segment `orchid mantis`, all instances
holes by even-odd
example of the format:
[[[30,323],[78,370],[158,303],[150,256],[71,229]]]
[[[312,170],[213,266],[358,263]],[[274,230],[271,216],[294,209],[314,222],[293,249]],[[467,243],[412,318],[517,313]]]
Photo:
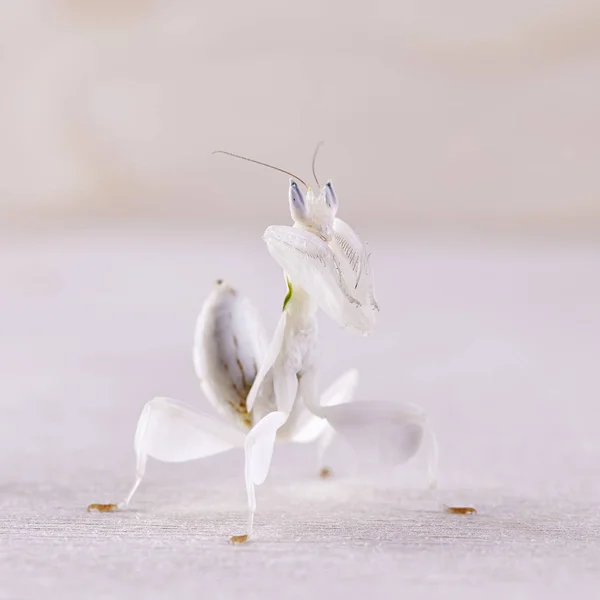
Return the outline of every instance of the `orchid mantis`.
[[[357,452],[380,465],[400,465],[412,458],[423,445],[427,446],[429,489],[436,488],[437,443],[426,413],[415,405],[393,401],[351,401],[357,384],[357,372],[349,371],[320,395],[318,381],[318,337],[317,314],[319,309],[340,325],[353,332],[368,336],[374,329],[379,308],[374,296],[369,255],[359,237],[348,224],[337,217],[338,201],[332,183],[328,182],[315,194],[307,184],[305,195],[293,177],[289,189],[289,204],[294,226],[269,226],[263,234],[268,250],[283,271],[288,290],[274,335],[268,344],[256,312],[248,300],[221,280],[204,305],[197,322],[194,352],[194,365],[204,393],[222,417],[217,419],[181,402],[167,398],[154,398],[142,411],[135,434],[136,478],[132,489],[120,504],[92,504],[87,508],[108,511],[128,506],[143,478],[148,456],[167,462],[180,462],[212,455],[237,447],[245,449],[245,480],[248,504],[247,533],[230,538],[233,543],[244,543],[252,534],[256,500],[255,487],[263,483],[268,475],[276,441],[317,442],[321,456],[334,434],[338,434]],[[469,508],[448,509],[452,512],[475,512]]]

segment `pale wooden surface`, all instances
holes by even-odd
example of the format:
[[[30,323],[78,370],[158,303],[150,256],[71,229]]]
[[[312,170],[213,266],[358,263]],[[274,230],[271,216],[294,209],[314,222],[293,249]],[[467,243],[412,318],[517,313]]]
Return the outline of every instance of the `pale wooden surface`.
[[[102,515],[85,513],[88,502],[119,500],[130,485],[133,467],[132,434],[142,404],[155,395],[168,395],[206,406],[193,376],[190,351],[195,315],[214,278],[224,277],[251,296],[272,328],[284,293],[281,275],[258,240],[220,233],[234,245],[210,247],[212,237],[200,231],[98,230],[22,236],[4,231],[0,245],[0,376],[4,390],[0,411],[0,599],[51,598],[314,598],[595,598],[600,588],[600,426],[598,360],[600,353],[600,248],[494,242],[453,242],[372,240],[381,312],[380,329],[368,339],[353,337],[322,319],[323,380],[328,381],[351,365],[361,368],[360,398],[396,397],[422,404],[431,414],[440,438],[442,499],[477,506],[479,515],[468,518],[445,515],[417,492],[423,481],[420,458],[395,474],[361,484],[339,448],[332,455],[338,479],[318,481],[310,448],[278,447],[272,475],[260,491],[256,541],[244,547],[229,547],[226,537],[243,529],[245,514],[240,452],[178,467],[153,463],[130,512]]]

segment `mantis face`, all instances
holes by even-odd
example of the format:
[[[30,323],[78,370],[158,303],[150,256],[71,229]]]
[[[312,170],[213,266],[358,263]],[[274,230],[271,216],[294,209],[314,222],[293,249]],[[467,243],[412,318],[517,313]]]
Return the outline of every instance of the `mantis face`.
[[[294,179],[290,179],[289,198],[291,216],[294,221],[295,226],[310,232],[316,235],[326,242],[330,242],[334,235],[334,223],[338,205],[337,200],[331,181],[327,182],[316,196],[310,187],[304,195]]]

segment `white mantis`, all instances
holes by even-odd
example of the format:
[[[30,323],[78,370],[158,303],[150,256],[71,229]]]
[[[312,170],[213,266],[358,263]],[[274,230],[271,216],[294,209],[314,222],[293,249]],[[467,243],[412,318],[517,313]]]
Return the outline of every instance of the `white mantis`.
[[[134,443],[137,459],[135,484],[122,503],[108,505],[92,504],[87,508],[108,511],[128,506],[143,477],[148,456],[167,462],[178,462],[204,457],[237,447],[245,448],[245,480],[248,499],[248,521],[246,534],[231,537],[233,543],[245,542],[252,533],[256,507],[255,486],[262,484],[267,477],[276,440],[304,443],[317,440],[321,456],[335,432],[340,434],[353,449],[380,464],[400,465],[416,454],[425,439],[428,443],[430,489],[435,487],[437,463],[437,445],[425,412],[414,405],[390,401],[351,401],[357,384],[357,373],[351,370],[335,382],[320,396],[318,387],[317,314],[319,308],[344,327],[364,335],[374,329],[378,307],[373,294],[368,253],[356,233],[336,216],[338,203],[331,181],[322,187],[316,196],[310,188],[303,194],[295,180],[290,179],[289,202],[294,226],[269,226],[263,236],[270,253],[284,271],[288,292],[273,338],[268,345],[256,312],[248,300],[229,285],[220,281],[204,305],[197,323],[194,351],[194,364],[205,395],[222,416],[219,420],[178,401],[167,398],[155,398],[145,406],[138,422]],[[455,512],[474,512],[470,509],[450,509]]]

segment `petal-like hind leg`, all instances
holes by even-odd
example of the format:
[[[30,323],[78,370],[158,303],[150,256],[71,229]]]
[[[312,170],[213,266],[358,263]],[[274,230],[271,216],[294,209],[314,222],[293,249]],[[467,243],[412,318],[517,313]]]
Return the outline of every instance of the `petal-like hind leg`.
[[[275,411],[268,414],[259,421],[246,436],[245,449],[245,479],[248,502],[248,520],[246,533],[242,535],[235,535],[230,538],[231,543],[238,544],[246,542],[252,534],[254,515],[256,508],[256,501],[255,486],[260,485],[264,482],[268,475],[273,453],[277,431],[287,420],[289,414],[279,411]]]
[[[378,465],[396,466],[405,462],[415,455],[422,443],[426,415],[421,409],[413,405],[396,402],[374,401],[351,402],[326,406],[314,403],[314,395],[310,396],[311,383],[309,379],[307,393],[301,388],[307,407],[316,415],[326,420],[336,433],[342,436],[361,458],[366,458]],[[305,383],[302,378],[301,387]]]
[[[421,446],[424,432],[424,413],[411,405],[393,402],[361,401],[320,408],[321,413],[328,421],[331,426],[354,450],[361,458],[366,459],[378,466],[396,466],[404,463],[414,456]]]
[[[344,374],[331,385],[321,396],[321,406],[333,406],[346,403],[351,401],[358,384],[358,373],[354,368]],[[332,474],[331,468],[325,464],[324,459],[325,453],[327,449],[331,444],[335,436],[335,431],[327,421],[327,423],[322,433],[317,440],[317,465],[320,478],[329,478]]]
[[[320,398],[320,403],[315,406],[313,397],[316,389],[316,378],[309,373],[303,374],[299,381],[300,395],[303,399],[307,396],[309,406],[312,402],[311,410],[307,409],[304,417],[300,422],[298,428],[291,437],[291,442],[304,443],[316,442],[317,448],[317,467],[320,476],[324,478],[331,476],[331,469],[325,465],[323,460],[325,452],[333,440],[336,432],[325,419],[318,416],[314,411],[319,411],[320,406],[331,406],[350,402],[354,395],[358,382],[358,372],[352,368],[336,380],[325,391]]]
[[[236,447],[242,447],[244,443],[244,434],[242,430],[221,421],[177,400],[160,397],[152,400],[146,404],[139,418],[135,435],[134,447],[136,455],[136,476],[134,484],[125,499],[117,504],[90,504],[87,511],[95,510],[107,512],[127,507],[140,484],[145,472],[147,457],[151,457],[164,462],[182,462],[214,455]]]

